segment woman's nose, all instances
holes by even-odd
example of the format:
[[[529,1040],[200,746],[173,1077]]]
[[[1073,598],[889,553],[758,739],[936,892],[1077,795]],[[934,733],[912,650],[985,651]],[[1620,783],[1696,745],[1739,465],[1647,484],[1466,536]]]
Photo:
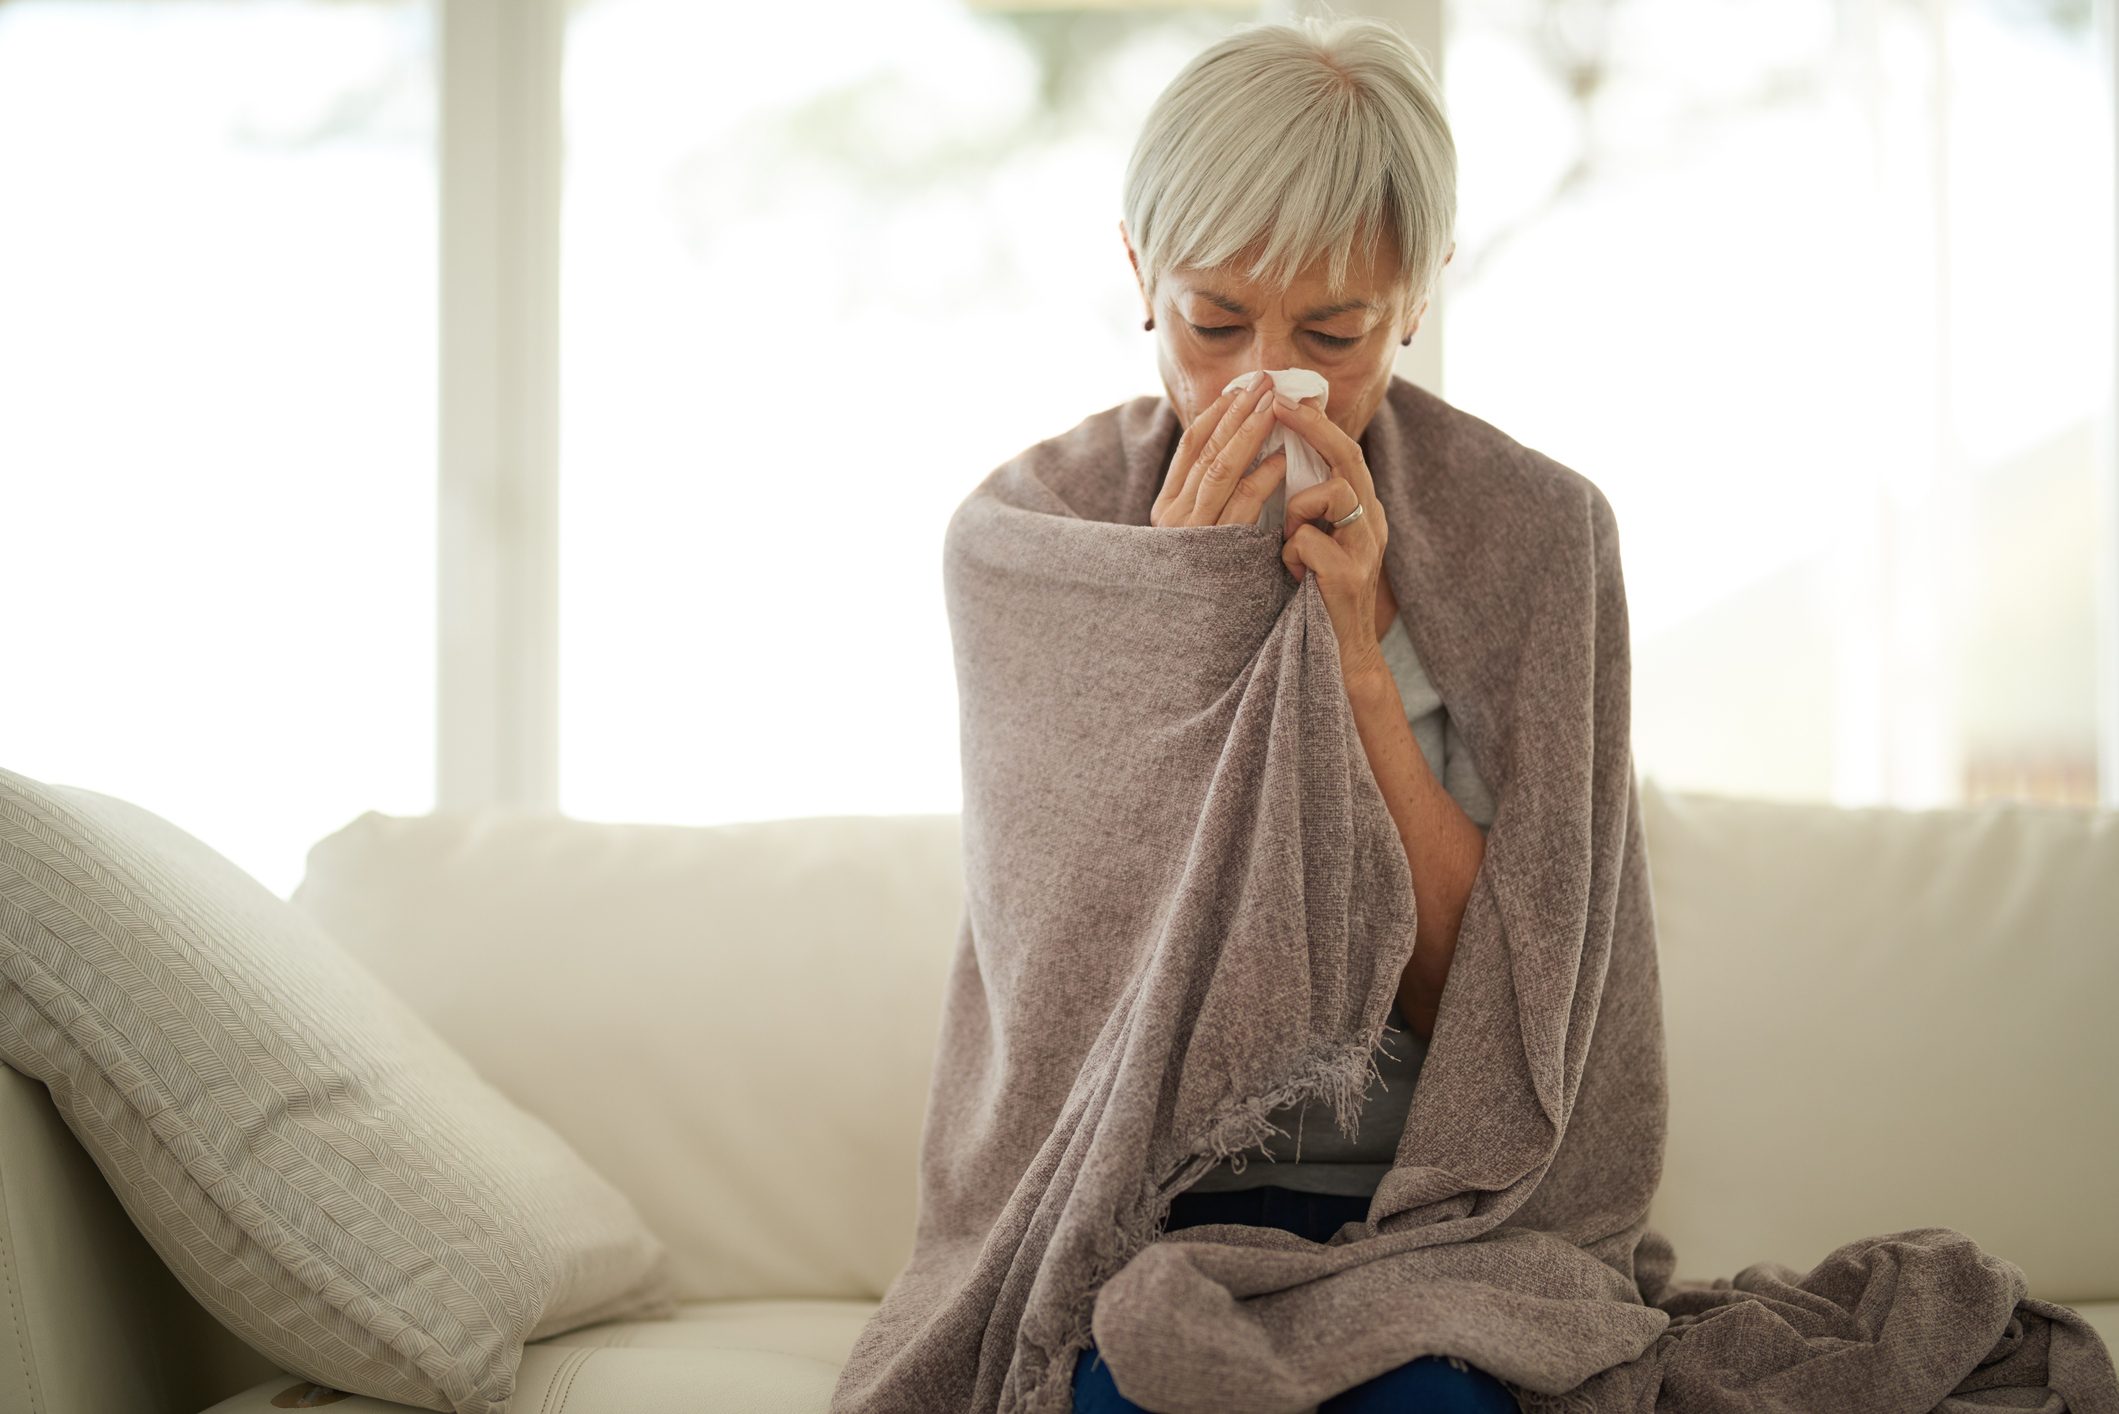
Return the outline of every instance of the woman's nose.
[[[1254,368],[1268,372],[1295,366],[1295,357],[1291,345],[1285,341],[1260,337],[1254,345]]]

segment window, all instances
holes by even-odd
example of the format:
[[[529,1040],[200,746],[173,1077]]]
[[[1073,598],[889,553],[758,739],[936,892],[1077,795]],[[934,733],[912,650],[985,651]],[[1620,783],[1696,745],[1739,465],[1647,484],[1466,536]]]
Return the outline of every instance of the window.
[[[13,3],[0,7],[0,381],[0,602],[7,604],[7,690],[0,693],[0,739],[9,769],[130,799],[199,835],[282,894],[298,881],[307,845],[367,808],[419,814],[433,801],[435,470],[432,104],[428,9],[413,3]]]
[[[1618,513],[1629,581],[1637,767],[1673,786],[1859,803],[1944,804],[2006,795],[2083,805],[2096,800],[2098,478],[2112,475],[2095,443],[2111,377],[2110,124],[2087,6],[1972,0],[1677,4],[1670,0],[1620,0],[1607,7],[1459,4],[1449,12],[1445,78],[1464,173],[1458,256],[1447,270],[1446,397],[1598,481]]]
[[[650,0],[596,0],[571,10],[565,63],[566,187],[562,245],[561,807],[574,816],[694,822],[835,812],[956,810],[960,792],[954,675],[941,587],[941,539],[949,515],[976,481],[1020,449],[1114,403],[1161,388],[1117,228],[1122,170],[1145,110],[1178,66],[1244,15],[1221,8],[1039,12],[845,1],[806,7],[800,64],[756,62],[786,42],[787,10]]]
[[[590,818],[687,821],[959,807],[958,742],[940,549],[947,518],[975,482],[1022,447],[1161,384],[1117,233],[1122,169],[1147,106],[1188,58],[1241,20],[1284,16],[1288,4],[1018,6],[1013,0],[731,8],[665,0],[540,0],[449,9],[429,0],[5,0],[0,9],[0,575],[15,682],[0,697],[0,763],[137,801],[197,833],[284,894],[311,843],[357,814],[509,799]],[[2103,52],[2076,0],[1615,0],[1603,6],[1484,0],[1449,10],[1441,66],[1462,167],[1457,256],[1403,370],[1605,488],[1623,535],[1634,646],[1636,767],[1673,786],[1864,803],[2095,799],[2098,759],[2099,669],[2119,683],[2113,540],[2111,126]],[[437,203],[438,113],[449,113],[450,207]],[[462,437],[438,460],[441,386]],[[800,24],[803,63],[764,63]],[[441,300],[438,221],[458,274]],[[1387,13],[1431,24],[1436,0]]]

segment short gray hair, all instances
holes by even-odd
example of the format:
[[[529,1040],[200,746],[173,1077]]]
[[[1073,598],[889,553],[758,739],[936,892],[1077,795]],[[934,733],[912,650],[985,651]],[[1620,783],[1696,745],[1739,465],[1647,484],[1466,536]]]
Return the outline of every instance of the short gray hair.
[[[1432,292],[1451,244],[1456,204],[1456,153],[1436,79],[1421,52],[1388,24],[1365,18],[1311,16],[1286,24],[1247,24],[1194,57],[1156,98],[1124,173],[1123,213],[1151,302],[1159,276],[1173,267],[1214,268],[1263,239],[1246,277],[1289,283],[1311,262],[1329,253],[1327,280],[1332,294],[1344,288],[1356,230],[1366,229],[1368,250],[1385,230],[1394,236],[1414,304]]]

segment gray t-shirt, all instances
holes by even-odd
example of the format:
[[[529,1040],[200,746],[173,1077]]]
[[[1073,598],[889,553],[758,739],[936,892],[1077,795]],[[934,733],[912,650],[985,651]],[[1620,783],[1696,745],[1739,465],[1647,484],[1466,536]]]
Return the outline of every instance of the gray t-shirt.
[[[1302,1191],[1371,1196],[1394,1162],[1427,1046],[1410,1029],[1396,1004],[1392,1004],[1355,1138],[1342,1138],[1324,1101],[1302,1102],[1269,1112],[1269,1119],[1287,1133],[1270,1135],[1264,1143],[1209,1170],[1186,1191],[1236,1190],[1269,1184]],[[1492,823],[1494,803],[1415,652],[1400,611],[1378,643],[1399,688],[1415,740],[1431,768],[1451,796],[1483,830]],[[1306,1119],[1310,1107],[1319,1111],[1316,1121]]]

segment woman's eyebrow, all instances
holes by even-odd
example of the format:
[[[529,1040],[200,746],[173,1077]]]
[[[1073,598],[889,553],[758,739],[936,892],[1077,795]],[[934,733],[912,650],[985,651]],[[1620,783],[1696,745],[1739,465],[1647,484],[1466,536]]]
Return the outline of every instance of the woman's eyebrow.
[[[1298,322],[1320,321],[1351,310],[1375,308],[1374,302],[1364,299],[1355,299],[1318,307],[1300,316]],[[1194,291],[1229,313],[1247,317],[1251,312],[1238,301],[1210,290],[1201,288]]]

